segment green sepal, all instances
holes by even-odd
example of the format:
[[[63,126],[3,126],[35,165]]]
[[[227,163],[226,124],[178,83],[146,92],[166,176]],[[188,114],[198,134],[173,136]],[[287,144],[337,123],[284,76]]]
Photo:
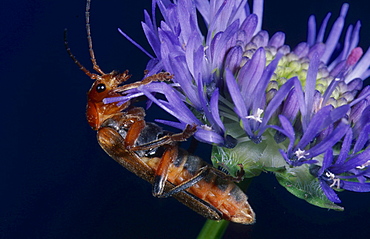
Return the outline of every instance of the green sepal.
[[[337,210],[343,212],[344,208],[335,204],[326,197],[320,185],[318,180],[309,173],[308,165],[305,164],[299,167],[291,168],[287,168],[287,170],[280,172],[275,172],[276,177],[279,183],[284,187],[291,193],[297,197],[302,199],[313,205],[324,208]]]
[[[262,172],[266,171],[274,173],[279,183],[291,193],[297,197],[305,200],[309,203],[320,207],[342,211],[344,208],[335,204],[328,199],[324,193],[317,179],[309,173],[309,165],[305,164],[298,167],[290,167],[281,155],[279,149],[285,150],[287,146],[283,143],[277,144],[271,135],[266,134],[263,141],[261,143],[257,144],[251,141],[240,142],[234,149],[213,146],[211,161],[215,167],[219,166],[226,170],[230,175],[235,176],[240,167],[238,164],[242,164],[245,172],[244,178],[251,178],[257,176]],[[319,156],[314,158],[320,162],[322,161],[322,157]]]
[[[225,169],[231,175],[235,176],[236,172],[241,168],[237,165],[242,163],[245,173],[244,177],[247,178],[258,176],[261,172],[266,171],[276,172],[277,171],[284,170],[287,164],[279,152],[279,148],[285,148],[285,146],[281,144],[276,144],[274,140],[265,140],[258,144],[251,141],[245,141],[240,143],[232,149],[214,146],[212,150],[212,155],[211,159],[214,166],[219,166]]]

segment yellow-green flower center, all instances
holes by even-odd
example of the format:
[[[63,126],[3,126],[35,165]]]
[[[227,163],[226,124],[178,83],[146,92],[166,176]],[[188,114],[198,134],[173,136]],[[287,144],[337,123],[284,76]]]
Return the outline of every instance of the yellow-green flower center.
[[[308,57],[299,57],[294,53],[289,51],[281,58],[266,90],[268,102],[274,94],[270,92],[276,91],[289,79],[296,76],[301,83],[303,90],[305,89],[308,68],[310,61]],[[340,81],[332,93],[329,99],[326,103],[326,105],[330,104],[337,107],[350,103],[353,100],[359,89],[350,89],[347,84],[342,81]],[[321,62],[316,77],[316,89],[320,95],[323,95],[332,81],[337,79],[331,76],[325,64]],[[279,49],[271,46],[264,47],[266,54],[266,65],[268,65],[275,57]],[[250,60],[256,50],[256,45],[252,44],[248,44],[243,56]],[[325,105],[318,105],[319,109]],[[288,46],[282,46],[284,47],[288,49]],[[272,96],[268,95],[272,94]]]

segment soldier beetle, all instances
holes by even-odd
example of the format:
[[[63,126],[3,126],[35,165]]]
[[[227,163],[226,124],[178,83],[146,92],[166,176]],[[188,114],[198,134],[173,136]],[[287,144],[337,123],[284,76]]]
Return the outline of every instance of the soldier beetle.
[[[234,178],[208,164],[199,157],[191,154],[185,150],[178,147],[178,142],[183,141],[192,136],[197,128],[189,124],[181,133],[174,134],[164,130],[159,126],[153,123],[145,122],[145,112],[143,108],[133,106],[131,100],[119,105],[115,103],[103,104],[103,99],[108,97],[121,96],[127,90],[155,81],[169,81],[174,77],[165,71],[145,78],[141,81],[129,84],[124,84],[130,77],[127,71],[121,73],[114,71],[105,74],[98,65],[93,51],[89,19],[91,0],[88,0],[86,6],[86,28],[90,54],[93,68],[98,73],[92,73],[80,63],[72,53],[68,45],[65,30],[65,46],[69,55],[82,71],[92,79],[95,80],[87,94],[88,100],[86,113],[88,123],[97,133],[97,138],[100,145],[107,154],[124,167],[135,174],[153,185],[153,195],[162,198],[171,196],[208,219],[217,220],[223,219],[242,224],[252,224],[255,220],[255,215],[247,200],[247,196],[234,182],[241,178]]]

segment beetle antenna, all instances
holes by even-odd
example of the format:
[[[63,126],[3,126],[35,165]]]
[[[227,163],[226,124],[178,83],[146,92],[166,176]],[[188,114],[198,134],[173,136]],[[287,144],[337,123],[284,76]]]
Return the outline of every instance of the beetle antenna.
[[[96,79],[98,75],[92,73],[83,66],[72,53],[70,48],[68,44],[67,35],[67,29],[65,29],[64,32],[64,44],[67,52],[70,57],[74,62],[80,69],[81,70],[92,79]]]
[[[92,44],[91,30],[90,25],[90,8],[91,0],[87,0],[86,7],[85,17],[86,21],[87,41],[88,40],[89,49],[92,65],[93,63],[93,69],[100,74],[103,75],[105,74],[98,65],[96,60]]]

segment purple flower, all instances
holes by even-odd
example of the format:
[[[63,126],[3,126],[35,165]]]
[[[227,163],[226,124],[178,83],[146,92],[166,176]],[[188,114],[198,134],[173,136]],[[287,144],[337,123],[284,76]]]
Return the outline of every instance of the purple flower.
[[[327,15],[317,30],[315,16],[309,17],[307,41],[299,44],[292,50],[284,44],[285,34],[279,31],[270,37],[267,31],[262,30],[263,1],[254,1],[252,12],[245,0],[153,0],[152,17],[146,10],[143,29],[155,56],[145,53],[151,58],[147,65],[148,76],[164,70],[174,75],[173,83],[156,82],[123,92],[123,96],[105,99],[105,103],[122,102],[143,95],[176,118],[176,122],[160,120],[156,121],[184,130],[187,124],[197,125],[196,139],[214,145],[212,160],[215,165],[221,165],[233,175],[239,168],[235,165],[242,163],[247,170],[246,177],[256,176],[263,171],[275,172],[279,182],[295,195],[304,198],[300,192],[304,191],[318,198],[324,195],[332,202],[340,202],[332,187],[355,191],[367,191],[370,160],[367,156],[369,140],[370,118],[370,87],[363,88],[363,80],[370,75],[370,49],[365,52],[357,46],[359,41],[360,22],[349,26],[345,32],[344,42],[339,42],[349,5],[343,4],[340,14],[331,28],[326,30],[331,13]],[[329,207],[327,201],[305,199],[310,202],[325,207]],[[163,18],[158,27],[155,14],[157,6]],[[203,18],[205,29],[200,28],[197,13]],[[155,98],[156,93],[164,95],[165,99]],[[316,192],[317,184],[321,187],[321,194]],[[328,31],[328,38],[323,38]]]
[[[347,124],[341,123],[335,127],[333,126],[333,122],[336,122],[340,116],[343,116],[347,112],[349,107],[340,107],[332,110],[333,106],[329,105],[323,108],[318,112],[314,116],[308,125],[307,129],[299,140],[297,144],[293,146],[293,143],[297,141],[294,129],[287,118],[282,115],[279,116],[283,129],[272,125],[271,127],[279,131],[288,137],[290,141],[287,152],[281,149],[279,150],[282,155],[288,164],[292,166],[300,166],[305,163],[311,164],[317,162],[317,160],[311,160],[315,157],[323,153],[328,149],[332,148],[344,135],[349,127]],[[319,139],[319,133],[323,134],[324,131],[331,131],[326,133],[322,140]],[[309,149],[304,150],[309,144]]]
[[[354,138],[352,129],[349,128],[343,140],[340,145],[341,149],[335,153],[332,149],[328,149],[326,152],[321,166],[315,165],[310,165],[310,173],[319,179],[322,188],[328,199],[335,203],[340,203],[341,201],[335,193],[333,189],[343,189],[358,192],[370,192],[370,186],[369,180],[370,174],[370,168],[368,167],[370,164],[370,147],[368,147],[370,130],[370,121],[368,123],[359,136]]]

